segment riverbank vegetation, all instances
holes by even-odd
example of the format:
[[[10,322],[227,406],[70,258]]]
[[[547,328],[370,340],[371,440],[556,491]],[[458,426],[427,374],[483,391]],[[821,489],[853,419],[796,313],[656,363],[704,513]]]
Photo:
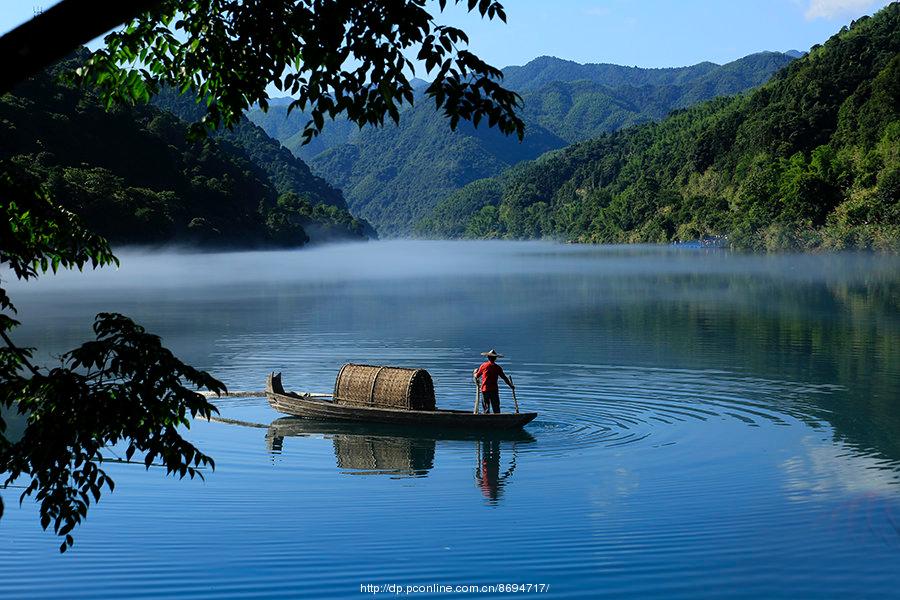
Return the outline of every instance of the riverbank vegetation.
[[[220,246],[299,246],[309,241],[313,231],[316,238],[361,239],[374,234],[369,226],[349,213],[340,191],[313,175],[306,165],[245,119],[238,122],[233,129],[211,137],[193,139],[188,136],[190,122],[203,116],[192,113],[200,108],[192,98],[167,91],[157,105],[114,105],[108,112],[96,90],[64,83],[61,78],[80,66],[91,54],[84,49],[0,98],[0,135],[4,140],[0,155],[15,171],[17,179],[28,178],[85,220],[86,225],[115,244],[150,244],[181,242]]]

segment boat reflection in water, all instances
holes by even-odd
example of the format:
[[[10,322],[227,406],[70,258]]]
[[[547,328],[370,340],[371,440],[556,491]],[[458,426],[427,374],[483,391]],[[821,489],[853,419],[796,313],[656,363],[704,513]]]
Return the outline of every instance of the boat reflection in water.
[[[535,442],[534,436],[522,430],[487,432],[471,432],[448,429],[434,430],[422,430],[399,427],[316,421],[291,417],[278,418],[269,425],[266,435],[266,443],[269,451],[278,454],[283,453],[285,437],[323,436],[332,440],[337,467],[347,474],[358,475],[388,475],[394,477],[425,477],[433,467],[438,442],[475,442],[475,483],[490,503],[497,502],[505,485],[516,469],[517,445]],[[505,464],[501,456],[501,447],[509,451],[509,461]]]

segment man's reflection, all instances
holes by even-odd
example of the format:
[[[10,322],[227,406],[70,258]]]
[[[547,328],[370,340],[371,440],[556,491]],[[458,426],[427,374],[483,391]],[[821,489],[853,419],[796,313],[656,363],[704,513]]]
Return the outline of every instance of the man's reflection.
[[[501,462],[500,441],[495,439],[484,439],[477,443],[476,452],[476,463],[475,475],[476,483],[481,490],[484,497],[492,503],[497,503],[506,481],[512,474],[516,467],[515,441],[513,444],[512,456],[509,468],[501,474]]]

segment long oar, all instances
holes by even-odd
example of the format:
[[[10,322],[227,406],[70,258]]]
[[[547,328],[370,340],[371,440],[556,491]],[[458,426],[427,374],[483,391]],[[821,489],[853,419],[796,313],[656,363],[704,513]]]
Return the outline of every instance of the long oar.
[[[515,411],[518,415],[519,411],[519,408],[514,387],[511,387],[512,395],[514,401]],[[510,383],[512,383],[513,382],[511,377],[509,377]]]
[[[477,378],[473,376],[473,380],[476,386],[476,390],[475,403],[474,407],[473,414],[478,414],[480,397],[480,386]]]

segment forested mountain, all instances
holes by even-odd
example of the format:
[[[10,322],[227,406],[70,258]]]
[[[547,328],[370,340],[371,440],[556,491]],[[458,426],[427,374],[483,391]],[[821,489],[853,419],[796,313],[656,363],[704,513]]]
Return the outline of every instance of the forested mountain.
[[[60,83],[59,75],[83,61],[88,51],[83,51],[0,98],[0,159],[13,164],[21,177],[32,177],[46,186],[55,200],[84,218],[89,226],[115,243],[157,243],[179,241],[221,245],[301,245],[310,239],[333,237],[362,239],[368,225],[349,214],[340,192],[312,174],[307,166],[249,122],[212,139],[190,141],[187,137],[188,124],[171,113],[154,106],[115,106],[108,112],[92,92]]]
[[[265,171],[270,181],[279,194],[293,192],[304,195],[312,204],[324,204],[346,210],[347,206],[340,189],[336,189],[320,177],[313,175],[308,165],[296,157],[278,141],[267,135],[265,131],[246,119],[242,119],[233,129],[220,129],[210,133],[220,145],[237,153],[243,153],[256,165]],[[178,94],[176,90],[164,89],[151,101],[154,105],[173,114],[180,119],[188,123],[198,122],[204,116],[204,108],[191,96]]]
[[[538,125],[530,125],[523,141],[483,125],[477,129],[469,123],[461,123],[456,131],[450,131],[448,120],[425,101],[402,113],[399,126],[363,129],[354,142],[327,150],[312,161],[313,168],[335,185],[343,189],[354,213],[362,215],[376,227],[380,234],[395,235],[408,233],[414,223],[428,212],[436,203],[474,179],[495,175],[507,167],[565,145],[565,141]]]
[[[353,211],[372,221],[384,234],[408,234],[412,224],[446,196],[473,180],[498,174],[501,170],[522,161],[532,159],[549,150],[630,125],[660,119],[672,110],[723,94],[733,94],[760,84],[793,59],[782,53],[761,52],[724,65],[709,63],[674,69],[648,69],[610,65],[584,65],[551,57],[540,57],[523,66],[505,68],[505,85],[522,93],[527,131],[524,143],[502,137],[494,131],[465,126],[451,133],[444,118],[425,100],[402,112],[400,125],[360,131],[346,121],[331,122],[322,137],[303,147],[300,132],[308,119],[297,110],[288,116],[283,108],[271,107],[269,113],[253,111],[247,116],[285,144],[295,154],[311,161],[313,168],[333,184],[342,188]]]
[[[771,52],[760,52],[720,66],[708,62],[688,67],[664,69],[645,69],[612,65],[582,65],[550,57],[537,59],[522,67],[506,68],[508,82],[523,95],[526,121],[541,125],[571,144],[632,125],[661,119],[675,109],[688,107],[701,101],[724,95],[732,95],[760,85],[794,59],[786,54]]]
[[[719,98],[672,114],[664,120],[601,136],[507,170],[501,176],[472,183],[444,201],[416,228],[422,235],[525,238],[546,237],[589,242],[660,242],[709,235],[729,235],[736,246],[755,248],[856,247],[896,248],[900,235],[900,6],[895,2],[872,17],[859,20],[778,73],[760,89],[732,98]]]
[[[309,161],[324,151],[348,142],[358,135],[359,129],[357,125],[343,117],[330,121],[320,134],[304,145],[303,129],[310,119],[308,114],[298,110],[287,112],[287,106],[291,98],[272,98],[267,113],[256,107],[245,114],[249,120],[260,127],[271,137],[279,141],[296,156],[305,161]]]
[[[250,121],[259,126],[271,137],[278,140],[296,156],[305,161],[309,161],[324,151],[351,141],[359,132],[359,127],[342,116],[328,123],[327,127],[307,144],[304,144],[303,129],[310,119],[309,114],[298,110],[288,113],[287,108],[293,98],[287,97],[269,99],[269,108],[267,113],[256,107],[247,112],[246,116]],[[429,85],[427,81],[417,78],[411,78],[410,83],[415,92],[419,92]]]
[[[375,225],[381,235],[404,234],[439,201],[474,179],[496,175],[507,167],[566,145],[566,141],[537,124],[530,124],[524,141],[505,136],[484,124],[477,129],[468,123],[461,123],[456,131],[451,131],[447,119],[423,98],[417,104],[402,111],[399,125],[389,124],[382,128],[369,127],[361,130],[343,117],[328,123],[322,134],[304,146],[302,131],[309,117],[295,110],[288,115],[283,107],[271,106],[267,114],[255,109],[247,114],[248,118],[279,140],[297,156],[309,161],[315,171],[344,192],[353,212]]]

